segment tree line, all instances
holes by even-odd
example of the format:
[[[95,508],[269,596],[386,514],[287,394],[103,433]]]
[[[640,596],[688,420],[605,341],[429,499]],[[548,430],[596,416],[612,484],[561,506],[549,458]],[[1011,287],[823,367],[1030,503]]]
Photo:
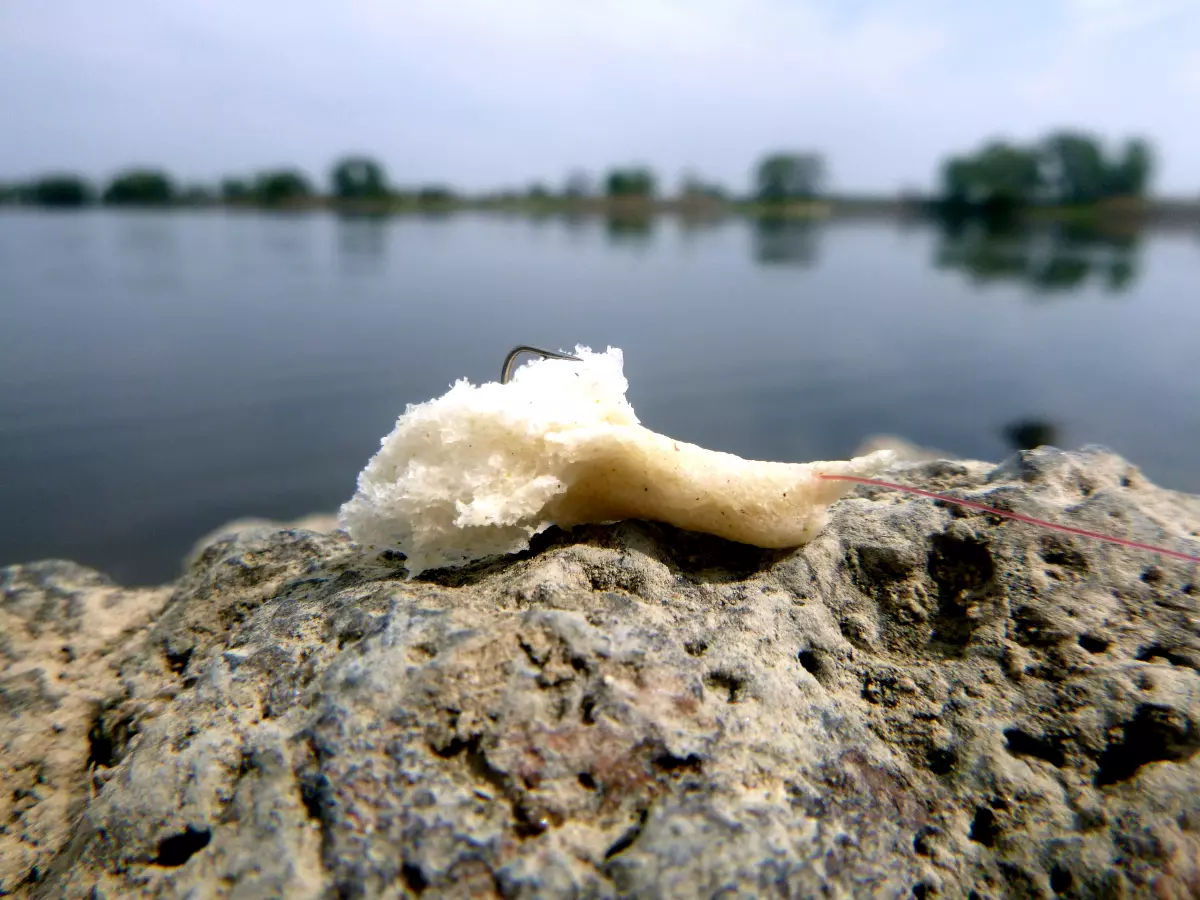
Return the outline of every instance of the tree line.
[[[464,198],[449,186],[429,185],[407,191],[391,184],[381,163],[366,156],[349,156],[334,163],[328,175],[328,193],[322,194],[301,170],[287,168],[263,172],[251,178],[226,177],[214,189],[201,185],[180,185],[168,172],[152,168],[134,168],[119,173],[101,189],[79,174],[52,174],[21,184],[0,187],[0,201],[63,207],[80,207],[99,203],[116,206],[154,206],[226,204],[272,207],[304,204],[322,199],[364,204],[408,199],[422,205],[450,204]],[[813,153],[775,153],[764,158],[757,167],[753,194],[747,198],[734,198],[726,188],[689,172],[681,181],[676,197],[683,200],[724,202],[736,199],[773,203],[815,199],[820,193],[825,163]],[[632,202],[659,199],[663,194],[657,173],[645,165],[612,168],[598,184],[585,172],[572,172],[560,192],[538,181],[523,191],[498,192],[474,199],[486,202],[585,200],[599,198]]]
[[[1148,141],[1131,137],[1118,150],[1109,153],[1095,135],[1061,130],[1027,145],[992,140],[974,154],[952,157],[942,165],[939,204],[945,211],[999,215],[1030,207],[1090,206],[1120,198],[1143,198],[1148,190],[1155,160]]]
[[[466,201],[482,204],[577,202],[598,199],[631,206],[664,199],[660,178],[647,166],[615,167],[596,182],[585,172],[573,172],[559,191],[539,181],[520,191],[508,191],[467,198],[448,186],[434,184],[406,190],[391,183],[382,164],[366,155],[351,155],[336,161],[330,169],[325,193],[297,168],[278,168],[248,177],[227,177],[214,187],[181,183],[159,168],[133,168],[119,173],[101,189],[79,174],[55,174],[0,188],[0,202],[76,208],[93,204],[152,207],[223,204],[232,206],[299,207],[329,203],[348,207],[391,208],[408,203],[424,207],[449,206]],[[1143,197],[1148,189],[1154,162],[1150,145],[1143,139],[1128,139],[1120,150],[1110,155],[1096,136],[1077,132],[1057,132],[1029,145],[992,140],[975,153],[951,157],[941,167],[939,188],[931,203],[938,209],[962,214],[993,213],[1037,205],[1054,206],[1092,205],[1114,197]],[[815,152],[778,152],[765,155],[754,168],[750,192],[738,197],[724,187],[693,174],[686,174],[673,197],[683,203],[742,203],[771,208],[827,198],[825,160]]]
[[[448,185],[429,185],[406,190],[392,184],[380,162],[357,154],[338,160],[330,170],[325,194],[301,171],[292,167],[266,171],[249,178],[227,177],[214,187],[181,184],[166,171],[154,168],[132,168],[119,173],[101,188],[83,176],[67,173],[50,174],[21,184],[0,185],[0,201],[55,207],[81,207],[95,204],[153,207],[220,204],[271,207],[304,205],[325,200],[349,204],[379,204],[403,200],[422,205],[446,205],[467,199]],[[819,155],[810,153],[775,153],[764,158],[756,168],[754,192],[748,197],[736,197],[724,187],[690,172],[684,176],[674,197],[683,201],[783,203],[816,198],[821,192],[824,164]],[[538,181],[523,191],[503,191],[472,198],[482,203],[578,201],[601,199],[633,203],[664,198],[660,177],[648,166],[613,167],[599,182],[580,170],[570,174],[560,191]]]

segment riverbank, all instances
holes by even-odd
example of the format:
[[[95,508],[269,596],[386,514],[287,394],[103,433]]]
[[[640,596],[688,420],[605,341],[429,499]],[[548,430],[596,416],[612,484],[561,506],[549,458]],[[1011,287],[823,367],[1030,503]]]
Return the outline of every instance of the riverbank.
[[[109,209],[148,210],[225,210],[233,212],[301,213],[322,212],[351,217],[439,216],[470,212],[536,218],[602,218],[610,220],[646,221],[658,218],[676,218],[684,221],[701,222],[737,218],[821,221],[860,218],[892,218],[908,220],[936,217],[927,198],[913,197],[838,196],[820,200],[779,204],[699,198],[648,199],[644,198],[466,197],[423,199],[408,194],[374,200],[346,201],[317,195],[269,205],[246,202],[213,202],[165,205],[105,207]],[[1145,228],[1200,229],[1200,203],[1176,199],[1115,201],[1089,206],[1034,207],[1016,212],[1008,221],[1007,225],[1032,226],[1052,224],[1114,232]],[[31,205],[0,205],[0,210],[39,208]],[[85,206],[62,210],[68,212],[97,208]]]

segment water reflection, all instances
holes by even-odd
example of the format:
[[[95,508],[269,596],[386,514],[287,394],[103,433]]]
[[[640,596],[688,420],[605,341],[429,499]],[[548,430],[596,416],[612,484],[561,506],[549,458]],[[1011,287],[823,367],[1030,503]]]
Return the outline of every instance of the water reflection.
[[[117,257],[128,285],[157,290],[169,290],[177,287],[181,279],[179,259],[180,247],[177,225],[170,213],[144,213],[137,211],[128,211],[115,216],[116,227]]]
[[[655,216],[631,214],[612,214],[606,217],[605,228],[608,241],[612,246],[631,247],[641,250],[647,250],[653,243],[658,223]]]
[[[754,258],[758,263],[766,265],[787,265],[807,267],[815,263],[818,255],[817,240],[817,223],[809,219],[766,216],[758,218],[754,221],[753,237],[754,243]]]
[[[313,259],[312,247],[313,227],[317,220],[307,213],[299,212],[280,211],[262,214],[255,221],[259,229],[262,241],[261,245],[269,257],[287,261],[293,265],[302,265],[307,270],[312,268],[311,263]]]
[[[677,253],[676,217],[607,219],[593,206],[576,216],[535,235],[520,222],[466,215],[442,219],[339,219],[327,214],[99,211],[69,217],[16,210],[0,213],[0,504],[0,564],[57,556],[78,559],[136,584],[176,577],[179,559],[201,533],[239,515],[286,519],[344,503],[361,468],[407,403],[442,394],[456,377],[493,378],[494,354],[520,342],[624,347],[634,407],[654,430],[754,459],[844,459],[863,433],[905,433],[917,444],[993,461],[1009,446],[1072,445],[1079,436],[1115,446],[1157,482],[1184,490],[1200,490],[1194,451],[1200,437],[1193,345],[1200,314],[1185,288],[1200,277],[1200,252],[1189,253],[1175,233],[1143,231],[1136,311],[1127,303],[1062,304],[1052,311],[1017,302],[983,310],[989,298],[966,277],[969,239],[959,232],[940,239],[960,253],[959,272],[936,272],[928,263],[938,232],[900,239],[889,220],[753,222],[731,217],[713,231],[682,225],[695,255]],[[1013,278],[1024,278],[1038,240],[1018,235],[982,243],[984,249],[1008,241],[1024,254]],[[1121,250],[1103,242],[1082,248],[1112,262]],[[796,303],[797,279],[820,287]],[[955,300],[975,314],[948,315]],[[143,274],[164,265],[161,281]]]
[[[1109,293],[1122,293],[1131,287],[1137,276],[1137,254],[1140,237],[1136,232],[1108,232],[1095,228],[1062,224],[1030,228],[997,226],[978,221],[950,221],[941,223],[941,236],[935,259],[937,268],[960,270],[968,274],[974,284],[1009,281],[1021,282],[1040,294],[1067,293],[1090,283],[1098,283]]]
[[[380,215],[361,215],[345,214],[337,217],[337,241],[339,260],[347,270],[374,272],[379,270],[385,260],[387,243],[386,237],[387,217]]]
[[[727,223],[728,219],[724,216],[714,215],[696,215],[684,213],[678,217],[679,232],[685,239],[702,235],[716,231]]]
[[[168,215],[158,214],[145,214],[138,212],[126,212],[114,218],[119,225],[117,235],[120,250],[124,255],[153,263],[174,257],[177,253],[179,244],[177,231]]]
[[[562,215],[560,220],[565,234],[570,240],[578,242],[587,238],[592,230],[592,223],[590,217],[575,210],[569,210]]]
[[[678,244],[685,254],[704,253],[711,243],[708,239],[717,234],[726,226],[728,220],[718,216],[705,216],[682,214],[677,220]]]

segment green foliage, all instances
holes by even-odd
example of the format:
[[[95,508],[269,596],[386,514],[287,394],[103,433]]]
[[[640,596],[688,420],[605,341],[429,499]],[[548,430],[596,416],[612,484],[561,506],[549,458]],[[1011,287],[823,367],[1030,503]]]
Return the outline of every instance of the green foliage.
[[[1007,204],[1016,205],[1031,202],[1039,185],[1039,163],[1035,153],[1001,142],[989,143],[976,157],[950,159],[944,167],[943,180],[945,196],[955,201],[973,204]]]
[[[104,204],[117,205],[149,206],[170,204],[175,198],[175,189],[171,178],[163,171],[144,169],[137,169],[124,172],[115,177],[103,193]]]
[[[722,201],[727,198],[727,192],[718,184],[706,181],[696,175],[689,173],[682,179],[679,192],[681,199],[694,201],[699,200]]]
[[[564,197],[573,200],[580,200],[593,195],[593,184],[587,173],[580,171],[575,171],[568,175],[564,189]]]
[[[1032,146],[1022,147],[1002,142],[991,142],[975,155],[951,158],[944,163],[941,174],[943,203],[955,208],[977,208],[993,211],[1009,210],[1038,203],[1078,206],[1089,205],[1118,196],[1142,197],[1147,191],[1153,167],[1153,153],[1145,141],[1138,139],[1128,141],[1119,155],[1109,159],[1097,138],[1084,133],[1061,131],[1049,135]]]
[[[1059,132],[1044,139],[1040,148],[1043,181],[1047,198],[1056,203],[1071,205],[1083,205],[1095,203],[1107,196],[1110,183],[1110,173],[1102,149],[1097,142],[1089,136],[1068,132]]]
[[[256,178],[253,193],[257,202],[265,206],[280,206],[292,204],[308,199],[313,193],[310,183],[302,173],[294,170],[278,170],[262,173]]]
[[[225,178],[220,185],[220,196],[223,202],[232,204],[245,203],[252,199],[253,191],[251,186],[246,180],[237,178]]]
[[[17,186],[8,184],[0,184],[0,205],[4,204],[15,203],[19,198],[18,190]]]
[[[533,183],[527,190],[526,195],[527,199],[537,202],[545,202],[552,199],[552,194],[548,187],[541,183]]]
[[[181,190],[178,196],[178,202],[185,205],[196,206],[205,206],[214,203],[216,199],[216,194],[209,186],[201,184],[190,184]]]
[[[386,176],[382,166],[377,162],[364,156],[351,156],[338,161],[331,170],[330,178],[333,196],[342,200],[376,200],[386,198],[389,194]]]
[[[1110,167],[1109,180],[1109,191],[1111,195],[1141,197],[1147,192],[1154,165],[1153,151],[1148,143],[1141,139],[1130,139],[1125,144],[1120,159]]]
[[[811,153],[775,153],[764,158],[758,165],[755,180],[755,195],[761,203],[782,203],[811,200],[819,195],[825,176],[824,160],[818,155]]]
[[[62,174],[46,176],[36,180],[19,191],[21,201],[51,207],[79,207],[91,204],[95,198],[94,190],[88,181],[78,176]]]
[[[455,202],[456,196],[450,188],[438,185],[428,185],[419,189],[416,196],[417,203],[424,206],[447,205]]]
[[[643,167],[636,167],[623,169],[613,169],[606,178],[606,194],[612,198],[625,198],[629,197],[650,198],[654,196],[656,189],[656,180],[652,171]]]

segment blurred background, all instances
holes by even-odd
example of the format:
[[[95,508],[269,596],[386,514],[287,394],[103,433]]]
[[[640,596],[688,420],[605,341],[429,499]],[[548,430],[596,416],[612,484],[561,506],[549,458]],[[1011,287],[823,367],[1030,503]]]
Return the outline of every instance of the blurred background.
[[[1165,487],[1200,492],[1200,55],[1200,7],[1182,0],[1047,0],[968,5],[952,0],[615,0],[575,5],[557,0],[292,2],[60,0],[0,5],[0,479],[0,564],[58,556],[96,567],[131,585],[170,580],[199,536],[237,517],[291,518],[335,510],[406,405],[439,396],[455,379],[492,380],[513,344],[624,349],[631,401],[645,425],[674,437],[760,460],[842,459],[882,432],[954,455],[997,461],[1022,446],[1106,444]]]

